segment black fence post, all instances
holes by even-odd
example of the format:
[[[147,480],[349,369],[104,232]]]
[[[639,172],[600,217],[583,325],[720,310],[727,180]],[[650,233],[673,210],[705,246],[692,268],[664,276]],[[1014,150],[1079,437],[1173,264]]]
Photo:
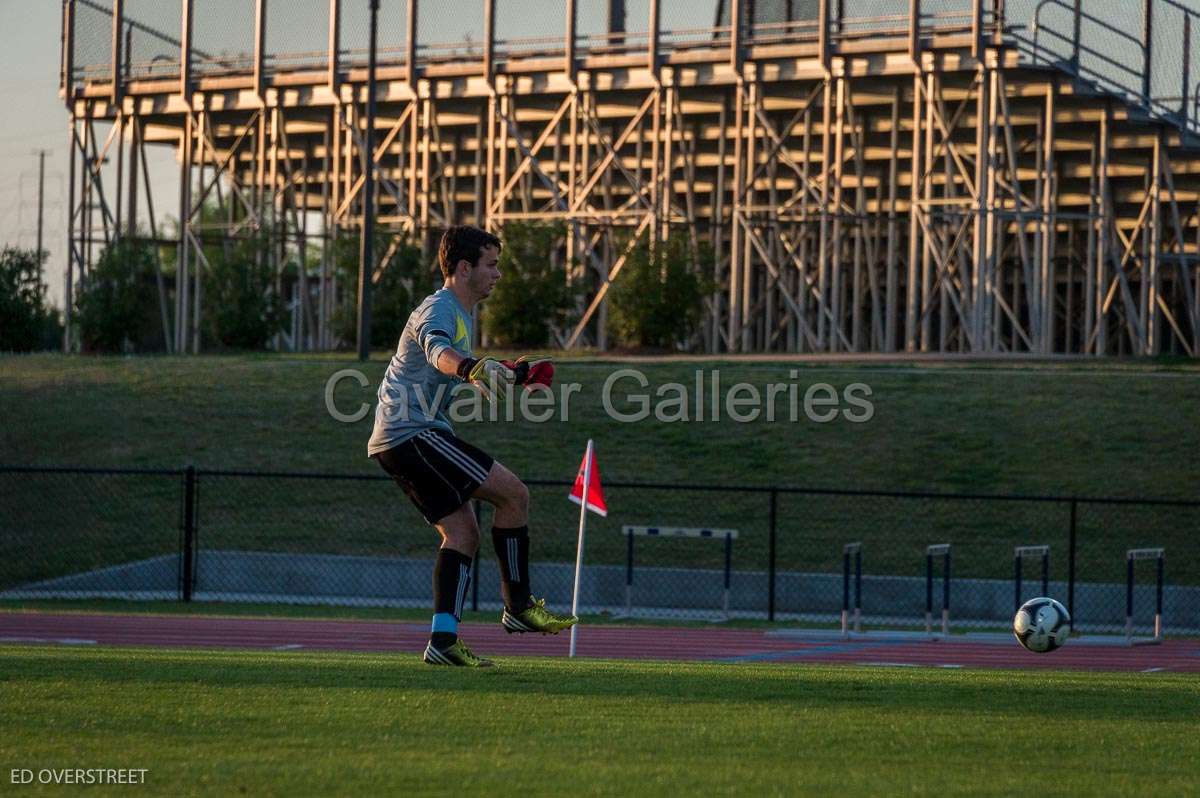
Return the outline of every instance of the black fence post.
[[[1155,632],[1155,638],[1161,637],[1162,631],[1163,599],[1164,571],[1164,558],[1161,552],[1156,561],[1156,609]]]
[[[194,583],[196,498],[196,470],[194,466],[190,465],[185,468],[184,481],[183,547],[182,554],[181,600],[185,602],[192,602]]]
[[[1013,610],[1015,614],[1019,609],[1021,604],[1020,599],[1022,591],[1022,556],[1018,553],[1014,553],[1014,587]]]
[[[479,562],[480,558],[477,552],[472,565],[473,570],[471,586],[472,594],[472,611],[478,611],[479,569]],[[473,511],[478,525],[481,519],[481,504],[478,499],[473,502]]]
[[[1077,518],[1077,499],[1072,499],[1070,503],[1070,510],[1068,556],[1068,584],[1067,607],[1070,618],[1070,629],[1073,634],[1076,615],[1074,602],[1076,573]]]
[[[776,571],[777,521],[777,490],[773,489],[770,492],[769,511],[768,588],[767,605],[768,609],[767,616],[769,621],[775,621]]]

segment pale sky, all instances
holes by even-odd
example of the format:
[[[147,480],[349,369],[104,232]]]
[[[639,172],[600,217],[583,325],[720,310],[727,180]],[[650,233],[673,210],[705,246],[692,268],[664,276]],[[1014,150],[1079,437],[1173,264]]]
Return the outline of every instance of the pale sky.
[[[46,277],[53,303],[61,305],[62,277],[66,246],[68,116],[63,101],[58,97],[61,7],[59,0],[0,0],[0,19],[4,20],[0,40],[0,106],[3,110],[3,120],[0,124],[0,243],[33,249],[36,245],[38,168],[36,149],[46,149],[44,245],[50,254]]]

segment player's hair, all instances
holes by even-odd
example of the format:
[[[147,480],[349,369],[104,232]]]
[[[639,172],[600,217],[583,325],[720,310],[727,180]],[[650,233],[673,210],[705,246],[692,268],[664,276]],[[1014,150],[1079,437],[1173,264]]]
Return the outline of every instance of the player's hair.
[[[485,231],[475,227],[464,225],[456,225],[448,228],[443,235],[439,244],[438,263],[444,277],[450,277],[459,261],[464,260],[476,265],[482,255],[482,248],[492,246],[501,249],[500,239]]]

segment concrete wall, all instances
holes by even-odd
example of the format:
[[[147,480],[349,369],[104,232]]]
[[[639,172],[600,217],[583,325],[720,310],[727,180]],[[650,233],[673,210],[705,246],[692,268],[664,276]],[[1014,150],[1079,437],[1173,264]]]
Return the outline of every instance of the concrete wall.
[[[198,554],[195,596],[198,600],[356,604],[390,606],[426,606],[429,600],[432,559],[203,550]],[[177,598],[179,558],[164,556],[36,583],[3,593],[0,597],[53,596]],[[636,570],[631,594],[633,614],[652,617],[720,617],[723,603],[723,573],[719,570],[641,567]],[[829,621],[837,618],[841,608],[842,580],[841,574],[778,572],[776,592],[777,617]],[[926,585],[923,578],[863,575],[863,612],[870,623],[923,623]],[[1006,625],[1012,617],[1013,587],[1011,580],[956,579],[952,581],[951,616],[956,625]],[[1119,631],[1124,629],[1125,585],[1078,583],[1075,590],[1076,628]],[[581,605],[589,611],[625,612],[626,605],[625,566],[586,566],[580,593]],[[731,578],[730,609],[732,616],[766,618],[768,580],[765,571],[735,571]],[[532,564],[531,579],[535,592],[557,607],[570,606],[574,565],[567,563]],[[1167,630],[1200,629],[1200,588],[1167,586],[1164,591],[1164,618]],[[478,593],[481,608],[498,607],[499,575],[492,561],[480,564]],[[1138,586],[1134,609],[1144,629],[1152,622],[1154,587]],[[1066,583],[1050,582],[1050,595],[1066,603]],[[1040,584],[1035,580],[1025,583],[1024,599],[1040,593]],[[935,580],[934,615],[940,618],[941,582]]]

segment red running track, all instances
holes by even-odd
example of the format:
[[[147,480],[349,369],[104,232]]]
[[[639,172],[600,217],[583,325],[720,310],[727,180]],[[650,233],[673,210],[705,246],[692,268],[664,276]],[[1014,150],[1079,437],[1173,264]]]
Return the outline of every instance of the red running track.
[[[1200,640],[1166,640],[1162,645],[1131,648],[1117,644],[1075,643],[1045,656],[1027,653],[1013,641],[929,641],[880,637],[855,640],[796,638],[760,630],[690,627],[584,626],[578,634],[577,655],[596,658],[752,662],[772,662],[973,668],[1046,668],[1079,670],[1200,672]],[[46,613],[36,612],[0,612],[0,643],[301,650],[419,653],[427,640],[427,624],[356,621]],[[499,625],[463,624],[461,632],[477,653],[498,656],[567,656],[569,636],[507,635]]]

